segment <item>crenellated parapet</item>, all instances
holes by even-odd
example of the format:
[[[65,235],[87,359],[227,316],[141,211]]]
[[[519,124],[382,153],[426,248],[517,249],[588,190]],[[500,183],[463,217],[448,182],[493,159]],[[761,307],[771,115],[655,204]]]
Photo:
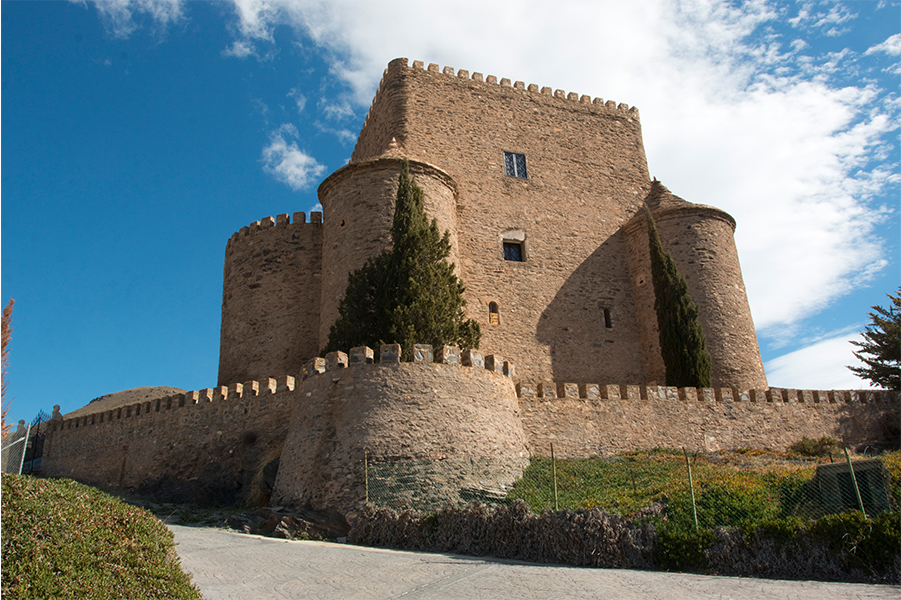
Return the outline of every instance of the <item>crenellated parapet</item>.
[[[441,67],[433,62],[426,66],[423,61],[414,60],[411,66],[407,58],[398,58],[391,61],[380,82],[361,132],[366,131],[373,106],[386,94],[385,89],[389,87],[390,76],[394,70],[408,68],[426,72],[437,77],[450,77],[482,84],[486,86],[496,86],[520,91],[526,94],[534,94],[552,98],[569,103],[590,106],[596,109],[621,115],[636,120],[640,120],[638,108],[627,104],[587,95],[572,91],[568,92],[562,89],[557,89],[532,83],[527,84],[523,81],[512,81],[508,78],[491,75],[486,76],[479,72],[473,72],[463,69],[456,70],[449,66]]]
[[[901,392],[889,390],[803,390],[778,388],[741,390],[733,388],[706,388],[663,386],[601,384],[591,383],[584,384],[568,383],[516,383],[517,396],[524,400],[542,400],[564,398],[601,401],[618,401],[623,400],[691,402],[743,403],[812,404],[897,404],[901,398]]]
[[[308,223],[304,212],[285,213],[266,217],[241,228],[230,237],[226,245],[226,253],[230,250],[234,244],[239,243],[241,239],[259,235],[264,235],[271,230],[276,229],[279,234],[286,228],[298,228],[306,226],[322,227],[322,212],[310,212],[310,219]]]

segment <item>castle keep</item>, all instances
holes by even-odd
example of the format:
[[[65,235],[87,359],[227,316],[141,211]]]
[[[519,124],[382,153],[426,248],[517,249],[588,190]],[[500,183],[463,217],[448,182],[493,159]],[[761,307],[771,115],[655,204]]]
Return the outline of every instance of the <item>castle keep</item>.
[[[401,158],[409,158],[414,179],[425,190],[426,210],[450,236],[456,272],[466,286],[467,316],[481,323],[483,353],[500,355],[514,363],[523,381],[561,380],[664,385],[664,369],[659,350],[644,210],[646,204],[656,219],[661,238],[687,280],[692,297],[699,306],[716,387],[767,388],[766,381],[733,238],[735,221],[721,210],[686,202],[649,177],[637,109],[610,101],[474,74],[396,59],[387,68],[349,164],[329,176],[318,189],[323,215],[314,214],[308,224],[302,212],[265,219],[237,232],[227,243],[224,277],[219,384],[290,374],[324,348],[350,273],[388,245]]]
[[[685,202],[649,176],[636,108],[521,82],[398,59],[388,65],[349,163],[329,176],[318,189],[323,213],[280,215],[256,222],[235,233],[226,245],[218,386],[108,410],[64,416],[55,411],[45,443],[44,472],[111,487],[206,486],[237,502],[244,499],[262,466],[280,455],[272,501],[345,509],[364,499],[364,460],[400,463],[422,497],[440,502],[461,498],[459,490],[512,484],[532,455],[547,455],[552,442],[558,456],[581,457],[662,446],[711,451],[740,447],[785,447],[803,437],[836,436],[852,446],[884,442],[883,423],[898,420],[897,392],[782,390],[767,386],[733,238],[735,220],[719,209]],[[467,316],[481,323],[480,349],[418,347],[411,363],[400,363],[398,347],[356,348],[320,357],[350,274],[388,245],[399,173],[404,159],[425,195],[426,211],[449,233],[456,272],[466,287]],[[660,355],[644,208],[653,213],[661,239],[684,275],[700,316],[713,367],[711,389],[667,387]]]

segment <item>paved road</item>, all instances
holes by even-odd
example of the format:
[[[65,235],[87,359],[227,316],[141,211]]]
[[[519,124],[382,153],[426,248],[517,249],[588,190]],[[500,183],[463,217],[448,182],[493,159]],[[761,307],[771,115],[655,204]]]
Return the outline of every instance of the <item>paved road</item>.
[[[703,600],[707,599],[752,600],[827,600],[899,599],[901,587],[834,583],[782,581],[637,571],[550,566],[495,559],[375,549],[321,542],[285,541],[215,529],[170,525],[184,569],[191,573],[206,600],[235,599],[267,600],[276,599],[392,599],[415,600],[524,599]]]

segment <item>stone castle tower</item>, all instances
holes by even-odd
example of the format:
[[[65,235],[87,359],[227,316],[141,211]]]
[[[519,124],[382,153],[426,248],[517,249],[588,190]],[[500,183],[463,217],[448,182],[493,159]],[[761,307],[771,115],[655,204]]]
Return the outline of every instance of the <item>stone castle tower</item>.
[[[219,371],[219,385],[295,373],[325,345],[350,273],[388,245],[399,170],[405,157],[417,184],[425,190],[426,210],[450,236],[456,271],[466,287],[467,316],[476,319],[482,327],[481,351],[513,361],[522,381],[593,381],[603,383],[666,384],[659,346],[643,206],[650,208],[664,244],[676,262],[699,309],[713,368],[713,387],[766,389],[767,385],[734,242],[735,220],[719,209],[685,202],[649,176],[637,109],[622,104],[505,79],[414,62],[401,58],[389,63],[349,163],[329,176],[318,188],[323,213],[284,215],[259,221],[233,235],[226,248]]]

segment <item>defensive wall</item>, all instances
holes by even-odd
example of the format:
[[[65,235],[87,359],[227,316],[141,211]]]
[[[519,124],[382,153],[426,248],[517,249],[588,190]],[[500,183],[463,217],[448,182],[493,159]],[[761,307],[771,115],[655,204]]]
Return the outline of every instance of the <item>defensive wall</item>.
[[[803,437],[835,436],[853,447],[885,443],[884,425],[899,420],[899,393],[882,391],[747,390],[543,382],[513,384],[517,374],[508,360],[444,347],[434,358],[430,347],[419,347],[412,363],[399,363],[399,352],[384,354],[378,364],[361,348],[312,360],[299,375],[200,390],[66,420],[55,410],[45,441],[44,471],[49,475],[70,477],[100,487],[153,489],[185,487],[208,501],[242,502],[261,467],[284,443],[273,500],[344,509],[364,498],[363,459],[414,464],[424,495],[440,493],[442,499],[458,499],[460,489],[508,486],[521,473],[530,455],[548,455],[552,443],[558,456],[583,457],[662,446],[708,451],[746,447],[784,448]]]

